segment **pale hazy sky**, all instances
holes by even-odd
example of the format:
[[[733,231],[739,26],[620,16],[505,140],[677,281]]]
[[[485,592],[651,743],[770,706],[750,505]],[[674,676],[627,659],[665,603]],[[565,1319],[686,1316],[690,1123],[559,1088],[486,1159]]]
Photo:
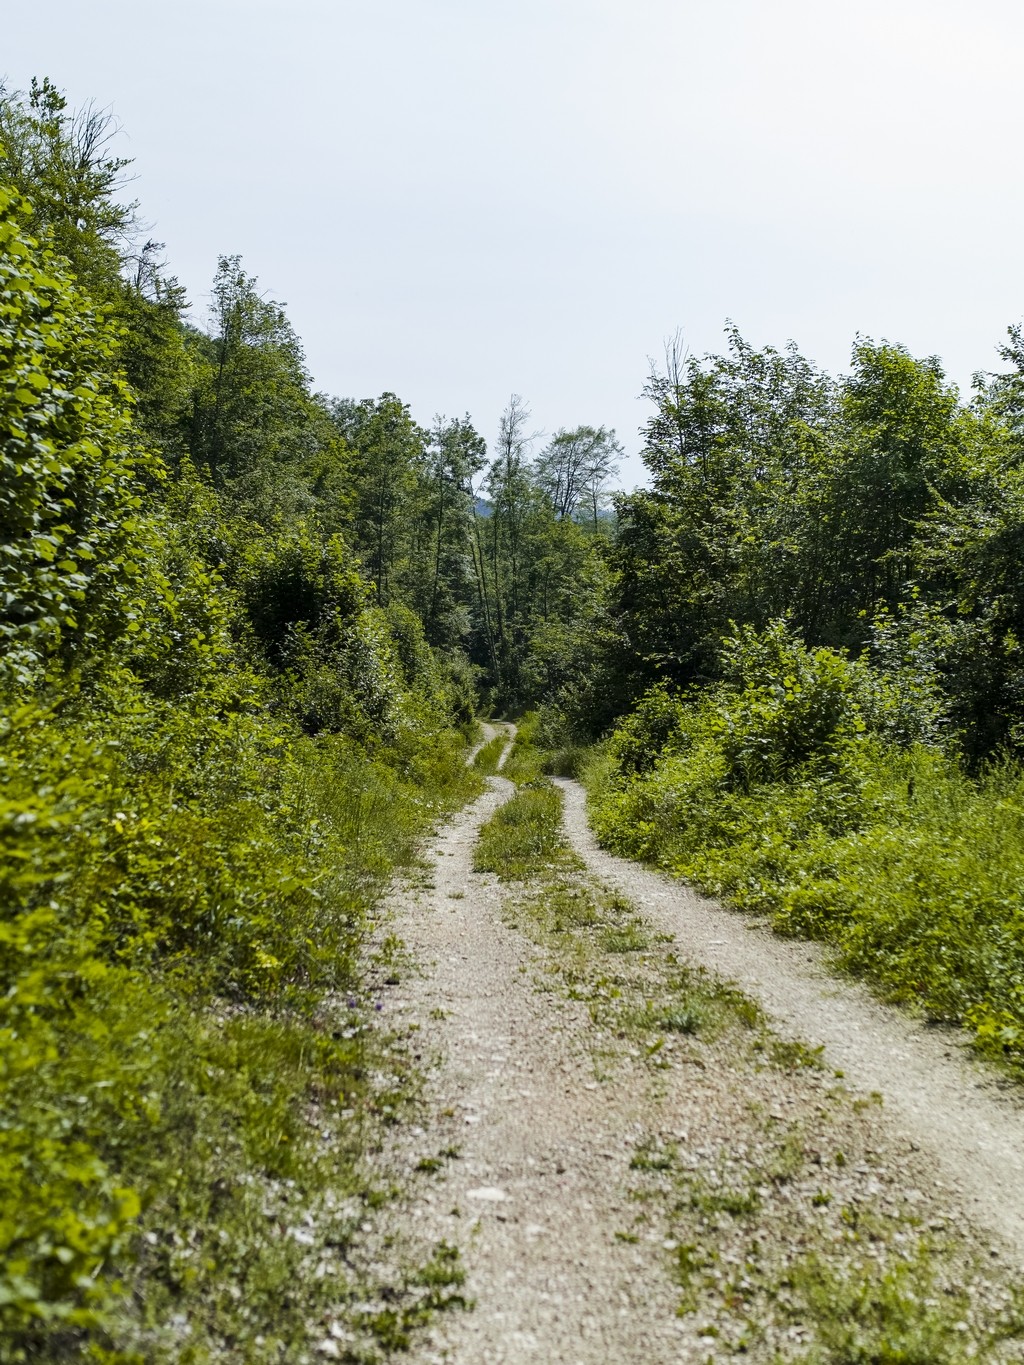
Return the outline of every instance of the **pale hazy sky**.
[[[237,251],[272,296],[286,302],[319,388],[357,398],[394,389],[422,420],[469,411],[488,440],[512,390],[528,399],[537,428],[606,423],[636,452],[647,361],[678,326],[692,351],[719,349],[726,317],[756,344],[795,339],[807,355],[833,370],[845,367],[857,331],[943,357],[957,382],[992,364],[1006,325],[1024,315],[1024,177],[1021,173],[1024,5],[1012,0],[528,0],[176,0],[50,0],[39,6],[0,4],[0,71],[16,88],[47,74],[78,103],[91,97],[114,108],[138,176],[135,193],[202,317],[217,254]]]

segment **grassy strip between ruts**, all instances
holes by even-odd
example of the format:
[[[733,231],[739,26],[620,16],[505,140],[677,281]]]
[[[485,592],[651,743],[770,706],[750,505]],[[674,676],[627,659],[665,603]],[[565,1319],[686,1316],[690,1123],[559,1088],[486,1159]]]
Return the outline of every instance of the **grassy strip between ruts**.
[[[957,1234],[912,1154],[892,1152],[879,1132],[876,1103],[851,1097],[806,1046],[775,1037],[754,1002],[712,976],[681,961],[672,944],[652,933],[635,907],[591,878],[561,836],[561,793],[537,775],[541,760],[524,726],[506,769],[525,778],[517,793],[482,829],[474,866],[522,886],[510,904],[510,916],[547,954],[546,983],[585,1003],[594,1027],[592,1050],[596,1077],[606,1083],[618,1078],[647,1093],[646,1131],[638,1139],[632,1162],[635,1221],[615,1234],[622,1242],[658,1238],[679,1288],[678,1310],[689,1326],[693,1359],[718,1361],[740,1353],[753,1360],[821,1365],[950,1365],[967,1360],[1024,1360],[1024,1305],[1010,1276],[968,1232]]]
[[[483,744],[474,757],[473,766],[478,772],[484,775],[491,775],[495,773],[502,754],[507,744],[507,735],[503,732]]]

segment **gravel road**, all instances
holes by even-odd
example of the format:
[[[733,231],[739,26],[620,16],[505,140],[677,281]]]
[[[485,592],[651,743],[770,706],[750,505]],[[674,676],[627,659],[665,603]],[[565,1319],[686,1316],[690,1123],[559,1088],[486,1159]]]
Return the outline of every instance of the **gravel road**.
[[[639,1212],[635,1154],[645,1142],[681,1152],[681,1164],[702,1180],[734,1167],[764,1170],[767,1149],[783,1130],[797,1136],[802,1167],[764,1191],[753,1242],[766,1261],[844,1237],[841,1210],[872,1205],[898,1220],[913,1203],[914,1227],[958,1227],[975,1258],[1010,1268],[1024,1264],[1024,1111],[945,1034],[926,1030],[827,973],[819,949],[779,939],[676,882],[599,850],[587,826],[584,793],[564,780],[567,838],[602,882],[628,896],[670,952],[732,980],[763,1005],[780,1034],[820,1044],[854,1098],[839,1097],[832,1071],[785,1074],[729,1053],[729,1043],[669,1042],[654,1071],[640,1049],[595,1038],[595,1017],[587,1002],[565,990],[549,945],[526,932],[513,913],[517,891],[471,869],[478,828],[514,790],[498,775],[484,795],[440,830],[426,856],[431,876],[393,896],[389,921],[419,967],[386,997],[386,1020],[401,1030],[417,1029],[428,1070],[423,1124],[396,1134],[398,1168],[424,1171],[404,1212],[416,1242],[444,1240],[461,1248],[472,1311],[443,1313],[412,1347],[412,1364],[650,1365],[731,1359],[724,1326],[710,1328],[694,1313],[679,1315],[680,1291],[667,1250],[676,1246],[654,1212]],[[748,1360],[800,1359],[801,1328],[779,1327],[769,1308]],[[728,1218],[709,1228],[723,1262],[749,1260],[749,1229]],[[1004,1302],[1005,1279],[970,1291],[982,1323]],[[847,1153],[838,1169],[822,1170],[839,1146]],[[882,1106],[856,1101],[856,1092],[881,1094]]]
[[[430,1079],[431,1129],[419,1139],[425,1153],[457,1149],[459,1153],[417,1211],[416,1233],[459,1244],[469,1272],[467,1291],[478,1305],[472,1313],[444,1316],[411,1359],[426,1362],[536,1362],[550,1365],[608,1365],[614,1361],[676,1362],[685,1325],[674,1317],[675,1297],[656,1244],[631,1245],[614,1238],[631,1221],[624,1181],[632,1151],[643,1130],[640,1102],[620,1085],[611,1096],[596,1080],[585,1042],[591,1022],[585,1005],[534,989],[533,973],[543,965],[528,941],[501,921],[502,891],[491,878],[471,872],[477,828],[514,789],[506,779],[492,778],[490,791],[448,825],[431,850],[435,871],[433,890],[407,893],[396,907],[395,927],[425,972],[389,1009],[414,1015],[443,1047],[442,1062]]]
[[[873,999],[866,990],[829,974],[823,950],[816,945],[779,939],[760,922],[725,909],[681,883],[601,850],[586,822],[585,794],[579,784],[562,780],[569,840],[594,872],[637,902],[652,925],[674,935],[688,956],[732,980],[761,1003],[782,1032],[824,1047],[830,1066],[843,1071],[847,1084],[861,1091],[881,1093],[890,1125],[930,1157],[973,1220],[1014,1246],[1024,1265],[1024,1107],[1014,1089],[1002,1088],[996,1076],[966,1055],[964,1039],[953,1031],[930,1029]]]

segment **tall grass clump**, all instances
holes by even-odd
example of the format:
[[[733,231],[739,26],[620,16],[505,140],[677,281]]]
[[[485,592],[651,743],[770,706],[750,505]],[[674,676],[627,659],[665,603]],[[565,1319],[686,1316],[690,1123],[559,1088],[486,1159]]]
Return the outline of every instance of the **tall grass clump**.
[[[539,779],[524,786],[482,826],[474,854],[474,871],[495,873],[502,881],[527,880],[538,869],[564,856],[565,848],[561,830],[562,814],[562,794],[548,782]]]
[[[968,776],[942,741],[940,710],[930,689],[911,687],[830,649],[808,650],[781,625],[763,632],[739,631],[729,646],[729,676],[721,686],[686,698],[656,688],[618,728],[601,760],[590,767],[592,813],[599,836],[610,849],[663,867],[744,910],[767,915],[780,932],[817,938],[833,945],[838,963],[875,984],[888,998],[912,1004],[934,1020],[965,1025],[981,1045],[1024,1069],[1024,942],[1020,908],[1024,901],[1024,775],[1014,763],[995,764],[979,778]]]
[[[546,752],[540,743],[542,726],[539,712],[527,712],[516,722],[516,732],[509,755],[502,769],[502,775],[517,784],[540,782],[546,770],[545,757]]]
[[[483,775],[492,775],[497,772],[499,762],[508,742],[507,736],[503,732],[484,743],[474,757],[473,762],[474,768]]]

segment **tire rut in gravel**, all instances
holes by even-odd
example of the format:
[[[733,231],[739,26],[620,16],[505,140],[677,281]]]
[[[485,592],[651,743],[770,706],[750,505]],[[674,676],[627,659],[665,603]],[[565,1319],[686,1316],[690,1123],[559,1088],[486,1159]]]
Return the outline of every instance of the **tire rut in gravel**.
[[[843,1281],[870,1245],[870,1265],[902,1267],[905,1246],[931,1246],[939,1298],[969,1284],[965,1326],[981,1332],[1008,1304],[1018,1243],[1013,1217],[985,1218],[989,1204],[956,1159],[938,1159],[922,1110],[870,1103],[837,1084],[829,1068],[805,1068],[799,1041],[789,1067],[771,1061],[772,1041],[734,1022],[717,1035],[660,1038],[655,1047],[617,1024],[662,992],[688,957],[737,982],[766,1007],[783,1036],[825,1041],[830,1059],[862,1090],[894,1091],[915,1026],[895,1015],[895,1033],[876,1032],[892,1013],[823,974],[814,950],[777,941],[676,883],[599,851],[587,827],[582,790],[564,781],[567,835],[604,886],[625,892],[646,925],[648,951],[591,957],[543,928],[545,888],[507,887],[471,870],[478,829],[515,790],[509,780],[493,777],[487,793],[439,832],[426,856],[430,876],[391,898],[391,924],[420,968],[386,996],[385,1014],[396,1028],[417,1030],[428,1069],[422,1126],[398,1131],[390,1160],[411,1177],[402,1214],[416,1240],[443,1241],[460,1247],[472,1310],[442,1314],[412,1346],[412,1365],[523,1363],[593,1365],[727,1360],[739,1349],[752,1361],[802,1360],[818,1328],[785,1300],[794,1276],[822,1254]],[[593,878],[581,873],[580,896],[607,896]],[[1021,1360],[1014,1343],[985,1359]],[[989,1096],[1011,1128],[1016,1112]],[[861,1015],[838,1010],[851,991]],[[879,1084],[875,1053],[889,1057]],[[865,1045],[871,1066],[856,1061]]]
[[[683,883],[601,850],[587,822],[585,791],[575,782],[557,779],[564,793],[566,831],[573,847],[595,874],[634,900],[655,928],[674,935],[689,957],[734,982],[763,1006],[779,1030],[823,1048],[830,1066],[841,1072],[850,1087],[882,1096],[889,1127],[928,1156],[974,1222],[1012,1244],[1024,1265],[1024,1108],[1018,1095],[989,1069],[967,1057],[963,1036],[950,1030],[928,1029],[903,1013],[883,1005],[857,984],[839,979],[827,969],[825,953],[818,945],[779,939],[763,924],[701,896]]]

